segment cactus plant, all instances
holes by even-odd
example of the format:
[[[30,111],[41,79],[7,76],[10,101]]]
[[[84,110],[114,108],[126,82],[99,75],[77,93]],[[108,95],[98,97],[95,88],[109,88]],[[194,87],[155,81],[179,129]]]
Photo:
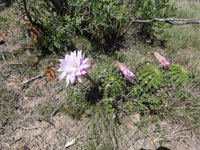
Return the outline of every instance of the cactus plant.
[[[150,64],[148,64],[139,69],[138,79],[139,85],[146,91],[150,91],[148,90],[152,91],[157,89],[162,85],[164,84],[164,74],[162,70],[158,67]]]
[[[189,77],[191,74],[191,72],[187,71],[183,66],[176,64],[172,65],[171,65],[167,71],[167,76],[169,79],[171,83],[172,81],[174,85],[177,86],[181,86],[185,84],[189,81]]]
[[[113,97],[118,98],[122,97],[124,91],[127,91],[125,90],[126,88],[125,81],[122,75],[119,71],[119,70],[115,68],[113,69],[108,69],[105,71],[104,72],[101,76],[100,81],[100,85],[102,89],[103,95],[107,97]]]

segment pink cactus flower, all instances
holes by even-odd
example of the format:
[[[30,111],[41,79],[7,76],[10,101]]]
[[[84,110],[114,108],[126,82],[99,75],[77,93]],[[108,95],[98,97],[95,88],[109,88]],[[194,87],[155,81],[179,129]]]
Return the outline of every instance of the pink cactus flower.
[[[132,74],[134,73],[128,70],[130,69],[127,68],[122,64],[118,62],[115,63],[119,66],[120,69],[123,73],[126,79],[130,79],[136,75]]]
[[[158,53],[157,52],[153,52],[153,53],[156,58],[164,67],[168,67],[170,64],[170,62],[169,62],[162,56]]]
[[[114,115],[112,115],[112,118],[115,119],[117,117],[114,113]]]
[[[71,84],[74,84],[75,82],[76,77],[77,77],[79,82],[82,82],[81,77],[82,75],[86,75],[89,70],[90,65],[88,63],[88,58],[84,58],[84,53],[83,55],[81,50],[79,51],[71,52],[69,56],[69,54],[66,54],[64,59],[60,59],[61,65],[60,63],[60,68],[56,71],[61,72],[62,72],[58,79],[62,80],[65,76],[66,78],[66,86],[68,86],[71,81]]]

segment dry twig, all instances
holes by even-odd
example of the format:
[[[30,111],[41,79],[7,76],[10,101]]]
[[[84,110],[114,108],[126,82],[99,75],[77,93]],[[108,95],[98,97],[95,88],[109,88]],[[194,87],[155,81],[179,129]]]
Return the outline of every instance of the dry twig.
[[[6,3],[2,3],[1,5],[0,3],[0,7],[2,7],[6,5]]]
[[[39,78],[41,78],[45,76],[45,73],[43,73],[41,74],[36,76],[32,78],[21,83],[19,84],[26,84],[30,82]]]
[[[73,145],[77,142],[77,140],[84,137],[84,135],[80,136],[76,138],[73,139],[65,144],[65,148],[67,148]]]
[[[8,63],[5,57],[2,49],[1,50],[1,54],[3,59],[6,64],[8,64]]]

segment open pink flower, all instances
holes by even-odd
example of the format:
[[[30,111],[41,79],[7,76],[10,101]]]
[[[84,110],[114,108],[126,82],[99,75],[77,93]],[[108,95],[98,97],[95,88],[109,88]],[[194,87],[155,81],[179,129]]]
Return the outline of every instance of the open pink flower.
[[[118,65],[120,69],[123,73],[126,79],[131,79],[133,76],[134,78],[134,76],[133,72],[129,71],[129,69],[127,68],[122,64],[118,62],[115,63]]]
[[[62,72],[58,79],[62,80],[65,76],[66,78],[67,87],[70,82],[72,83],[70,84],[74,84],[76,77],[77,77],[79,82],[82,82],[81,77],[82,75],[86,75],[89,70],[90,65],[88,63],[88,58],[84,59],[84,54],[82,54],[82,51],[74,51],[76,52],[71,52],[69,56],[69,54],[66,54],[64,59],[60,59],[61,65],[60,63],[60,68],[56,71],[61,72]]]
[[[117,117],[114,113],[112,116],[113,120],[114,119]]]
[[[156,58],[164,67],[168,67],[170,64],[170,62],[169,62],[162,56],[158,53],[157,52],[153,52],[153,53]]]

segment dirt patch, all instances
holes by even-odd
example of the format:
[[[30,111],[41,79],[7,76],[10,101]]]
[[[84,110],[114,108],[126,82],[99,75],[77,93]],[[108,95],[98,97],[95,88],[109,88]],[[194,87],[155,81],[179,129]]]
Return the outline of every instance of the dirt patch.
[[[32,53],[32,49],[28,50],[23,50],[23,46],[20,42],[16,45],[11,43],[15,40],[14,36],[7,37],[6,44],[1,46],[3,49],[3,54],[1,54],[5,56],[5,59],[0,59],[1,65],[0,69],[0,73],[2,76],[0,79],[0,83],[4,89],[12,90],[15,94],[14,100],[18,105],[18,109],[16,109],[14,113],[18,118],[13,118],[9,124],[3,125],[1,123],[0,130],[0,149],[6,150],[15,149],[29,149],[34,150],[43,149],[41,150],[58,149],[63,150],[64,146],[69,140],[77,137],[83,131],[82,127],[87,120],[86,118],[81,121],[74,120],[65,114],[55,112],[65,103],[66,89],[64,85],[57,80],[57,78],[51,81],[47,76],[43,76],[29,82],[22,84],[22,82],[26,81],[35,76],[41,73],[45,73],[45,69],[48,67],[46,62],[42,64],[44,65],[39,68],[33,68],[36,66],[32,65],[26,64],[26,58],[30,58],[30,53]],[[8,99],[11,98],[11,93],[6,93]],[[20,64],[15,64],[9,63],[10,61],[15,62],[20,62]],[[56,68],[52,68],[53,71]],[[55,76],[59,76],[56,73]]]
[[[135,122],[134,116],[129,116],[131,117],[126,117],[125,120],[128,124],[130,124],[128,128],[127,124],[125,125],[122,131],[125,133],[123,137],[126,137],[128,142],[126,144],[123,149],[134,150],[144,149],[145,150],[154,150],[158,149],[163,146],[163,147],[174,150],[198,150],[199,148],[200,136],[198,136],[193,132],[187,129],[187,128],[183,126],[185,125],[175,124],[170,121],[166,120],[159,121],[159,129],[156,124],[148,123],[145,125],[143,125],[147,127],[141,128],[136,128],[138,127],[133,128],[133,124],[138,122]]]

